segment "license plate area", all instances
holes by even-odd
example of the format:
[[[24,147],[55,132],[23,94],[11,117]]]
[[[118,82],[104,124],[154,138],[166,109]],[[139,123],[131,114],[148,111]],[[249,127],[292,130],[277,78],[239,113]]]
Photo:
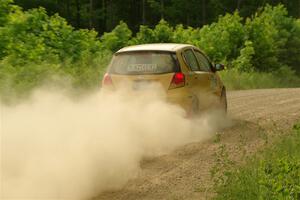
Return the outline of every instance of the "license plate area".
[[[149,80],[136,80],[134,81],[133,82],[132,89],[135,90],[145,90],[150,89],[153,84],[153,81]]]

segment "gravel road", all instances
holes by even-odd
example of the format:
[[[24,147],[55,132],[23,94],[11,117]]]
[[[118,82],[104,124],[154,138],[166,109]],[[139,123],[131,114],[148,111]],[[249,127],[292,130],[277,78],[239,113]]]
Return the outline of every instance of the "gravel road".
[[[213,194],[211,189],[213,182],[210,173],[211,168],[215,165],[215,156],[214,156],[221,144],[225,144],[231,159],[238,162],[242,160],[241,146],[249,154],[254,153],[265,146],[266,142],[271,140],[281,134],[285,134],[286,130],[290,129],[293,123],[300,120],[300,88],[294,89],[268,89],[237,91],[228,91],[228,102],[229,116],[233,121],[233,126],[220,132],[220,142],[212,139],[205,142],[193,143],[183,146],[170,154],[145,160],[141,164],[142,170],[138,177],[129,181],[121,190],[115,191],[107,191],[98,196],[95,200],[110,199],[124,199],[128,200],[133,199],[209,199]]]

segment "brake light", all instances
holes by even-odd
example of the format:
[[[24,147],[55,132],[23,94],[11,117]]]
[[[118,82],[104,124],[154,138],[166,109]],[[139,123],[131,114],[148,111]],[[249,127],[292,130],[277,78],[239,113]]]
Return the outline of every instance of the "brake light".
[[[109,86],[107,85],[112,85],[113,84],[112,81],[111,76],[107,73],[105,73],[105,74],[102,81],[102,85]]]
[[[175,73],[170,84],[169,90],[170,89],[175,89],[173,88],[183,87],[185,84],[185,75],[183,73],[179,72]]]

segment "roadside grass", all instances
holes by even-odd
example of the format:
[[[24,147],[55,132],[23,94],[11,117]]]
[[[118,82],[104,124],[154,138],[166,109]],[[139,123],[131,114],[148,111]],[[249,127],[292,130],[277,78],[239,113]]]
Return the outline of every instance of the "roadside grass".
[[[300,77],[295,74],[294,72],[287,68],[282,68],[275,72],[270,73],[264,72],[242,72],[235,69],[230,69],[222,71],[220,73],[221,78],[228,90],[238,90],[251,89],[274,88],[287,88],[300,87]]]
[[[291,199],[300,200],[300,123],[295,125],[294,126],[292,131],[289,135],[284,136],[260,153],[246,159],[246,163],[241,166],[235,165],[229,158],[226,152],[226,148],[222,145],[217,153],[218,160],[222,166],[223,170],[221,175],[216,176],[218,171],[212,171],[212,177],[214,180],[214,190],[216,195],[213,199],[217,200],[240,199],[246,200],[261,199]]]

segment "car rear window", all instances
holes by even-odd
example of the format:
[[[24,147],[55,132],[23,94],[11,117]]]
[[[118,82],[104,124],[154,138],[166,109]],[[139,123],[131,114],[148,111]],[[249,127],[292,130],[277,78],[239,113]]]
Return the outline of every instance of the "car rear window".
[[[176,72],[180,69],[178,69],[176,54],[169,52],[152,52],[146,51],[148,52],[127,52],[116,54],[113,58],[109,70],[110,73],[117,74],[124,74],[128,75],[141,74],[156,74]]]

